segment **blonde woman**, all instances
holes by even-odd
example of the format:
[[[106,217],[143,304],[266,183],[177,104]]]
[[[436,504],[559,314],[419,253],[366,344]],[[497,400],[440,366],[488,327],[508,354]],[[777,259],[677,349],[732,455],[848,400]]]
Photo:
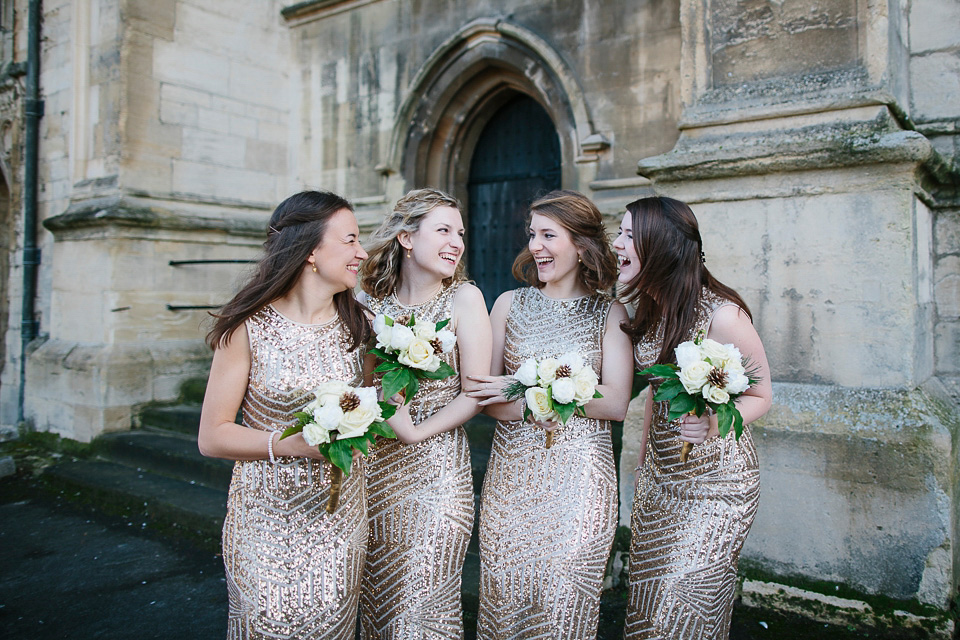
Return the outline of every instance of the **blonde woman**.
[[[489,372],[492,331],[481,291],[463,279],[464,227],[457,200],[436,189],[418,189],[401,198],[371,240],[370,256],[361,269],[362,300],[375,313],[434,322],[450,318],[449,328],[457,335],[457,346],[442,358],[459,374],[442,380],[423,380],[416,395],[389,421],[399,438],[377,448],[368,462],[369,518],[370,530],[360,609],[360,625],[362,638],[461,638],[463,634],[461,595],[461,572],[474,521],[474,495],[468,442],[463,424],[479,412],[477,401],[461,391],[461,377]]]

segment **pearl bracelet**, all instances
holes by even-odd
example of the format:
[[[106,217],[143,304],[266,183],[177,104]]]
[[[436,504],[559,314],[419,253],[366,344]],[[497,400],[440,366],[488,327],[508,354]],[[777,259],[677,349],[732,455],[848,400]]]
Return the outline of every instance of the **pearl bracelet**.
[[[269,434],[267,449],[269,459],[271,463],[276,464],[277,460],[274,454],[273,445],[274,447],[274,437],[278,432],[274,431]]]

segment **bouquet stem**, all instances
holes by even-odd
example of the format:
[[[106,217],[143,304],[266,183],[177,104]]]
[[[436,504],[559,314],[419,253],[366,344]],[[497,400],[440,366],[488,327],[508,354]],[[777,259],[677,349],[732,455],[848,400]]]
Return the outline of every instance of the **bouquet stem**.
[[[341,492],[343,477],[343,471],[335,465],[331,465],[331,480],[328,500],[326,508],[327,513],[333,514],[338,506]]]
[[[682,463],[686,463],[694,445],[688,442],[684,442],[682,446],[680,456]]]
[[[554,434],[553,431],[546,431],[546,435],[545,448],[548,449],[552,447],[554,438]]]

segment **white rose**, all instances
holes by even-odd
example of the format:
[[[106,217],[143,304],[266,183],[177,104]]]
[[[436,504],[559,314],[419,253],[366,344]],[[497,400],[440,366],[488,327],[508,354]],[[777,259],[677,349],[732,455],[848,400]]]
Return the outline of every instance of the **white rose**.
[[[318,407],[323,406],[332,402],[339,403],[340,396],[347,391],[351,390],[350,385],[340,380],[331,380],[320,385],[314,392],[317,401],[316,406]]]
[[[314,411],[314,419],[318,425],[328,430],[334,430],[339,428],[341,420],[343,416],[343,412],[339,405],[339,398],[334,402],[330,402]]]
[[[453,332],[446,329],[442,329],[436,333],[436,337],[440,340],[442,353],[448,353],[453,350],[457,340],[456,336]]]
[[[541,387],[535,386],[527,389],[524,396],[526,401],[527,406],[532,412],[534,419],[542,421],[555,419],[556,414],[550,407],[549,397],[546,390]]]
[[[576,393],[576,386],[573,378],[565,377],[555,380],[551,385],[551,392],[555,403],[566,404],[574,400]]]
[[[691,394],[695,394],[699,392],[707,380],[707,376],[713,368],[711,365],[701,360],[697,360],[680,370],[678,377],[687,393]]]
[[[718,404],[724,404],[729,401],[730,397],[726,391],[718,387],[708,384],[703,387],[701,392],[705,400]]]
[[[410,367],[427,371],[435,371],[439,366],[440,360],[434,353],[433,348],[427,340],[420,338],[414,338],[409,342],[405,351],[401,353],[398,357],[399,362]]]
[[[537,361],[533,358],[528,358],[515,373],[513,377],[524,385],[528,387],[536,386],[537,382]]]
[[[304,426],[302,432],[303,437],[309,446],[316,446],[320,444],[330,443],[330,438],[329,431],[316,423],[312,422]]]
[[[379,419],[381,410],[378,401],[378,396],[377,389],[373,387],[357,387],[354,391],[360,400],[360,407],[374,411],[377,415],[377,419]]]
[[[389,351],[393,350],[391,343],[393,331],[392,327],[387,326],[376,332],[376,347],[382,349]]]
[[[575,386],[575,392],[574,399],[578,405],[585,405],[593,396],[599,381],[597,375],[591,367],[585,366],[577,374],[573,379]]]
[[[373,328],[375,333],[379,334],[385,330],[390,328],[386,322],[386,316],[383,314],[377,314],[374,319]]]
[[[724,388],[725,391],[729,394],[739,394],[744,392],[749,386],[749,379],[741,373],[728,374],[728,381]]]
[[[415,323],[413,330],[415,336],[428,341],[433,340],[436,336],[436,332],[435,323],[423,321]]]
[[[407,326],[395,324],[392,328],[390,340],[390,347],[398,351],[405,349],[415,337],[415,336],[411,328]]]
[[[538,363],[538,376],[541,385],[548,386],[556,379],[556,370],[560,364],[556,358],[547,358]]]
[[[687,367],[691,364],[702,359],[700,347],[691,341],[680,344],[675,350],[678,365],[683,369]]]
[[[734,349],[733,345],[724,345],[711,339],[704,339],[699,347],[704,358],[709,358],[713,365],[722,367],[726,362],[732,359],[734,355],[733,351]]]
[[[371,423],[378,419],[380,414],[379,407],[376,411],[362,405],[351,411],[344,413],[339,431],[341,438],[350,438],[364,435]]]
[[[571,376],[575,376],[584,366],[584,361],[581,355],[575,352],[569,352],[562,355],[558,360],[558,366],[568,366],[571,372]]]

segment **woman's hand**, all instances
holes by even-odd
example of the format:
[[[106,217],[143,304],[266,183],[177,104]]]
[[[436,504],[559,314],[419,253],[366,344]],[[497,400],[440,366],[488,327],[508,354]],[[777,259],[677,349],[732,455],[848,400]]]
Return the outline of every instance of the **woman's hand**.
[[[469,382],[465,385],[465,391],[467,396],[478,400],[478,406],[485,406],[510,402],[503,394],[504,388],[516,380],[511,376],[490,376],[476,375],[467,377]]]
[[[706,440],[710,434],[711,430],[716,431],[715,420],[711,420],[711,413],[705,412],[702,416],[690,415],[689,414],[680,419],[680,440],[693,444],[700,444]]]
[[[328,461],[326,457],[321,454],[318,448],[307,443],[301,433],[297,433],[282,439],[277,435],[270,434],[274,439],[273,450],[276,457],[301,457],[324,461]]]
[[[531,417],[528,422],[539,428],[543,429],[547,432],[552,432],[560,426],[560,423],[557,421],[544,421],[536,420]]]
[[[418,437],[417,428],[413,422],[410,413],[410,404],[405,405],[399,405],[395,413],[387,422],[397,435],[397,439],[406,444],[414,444],[422,439]]]

